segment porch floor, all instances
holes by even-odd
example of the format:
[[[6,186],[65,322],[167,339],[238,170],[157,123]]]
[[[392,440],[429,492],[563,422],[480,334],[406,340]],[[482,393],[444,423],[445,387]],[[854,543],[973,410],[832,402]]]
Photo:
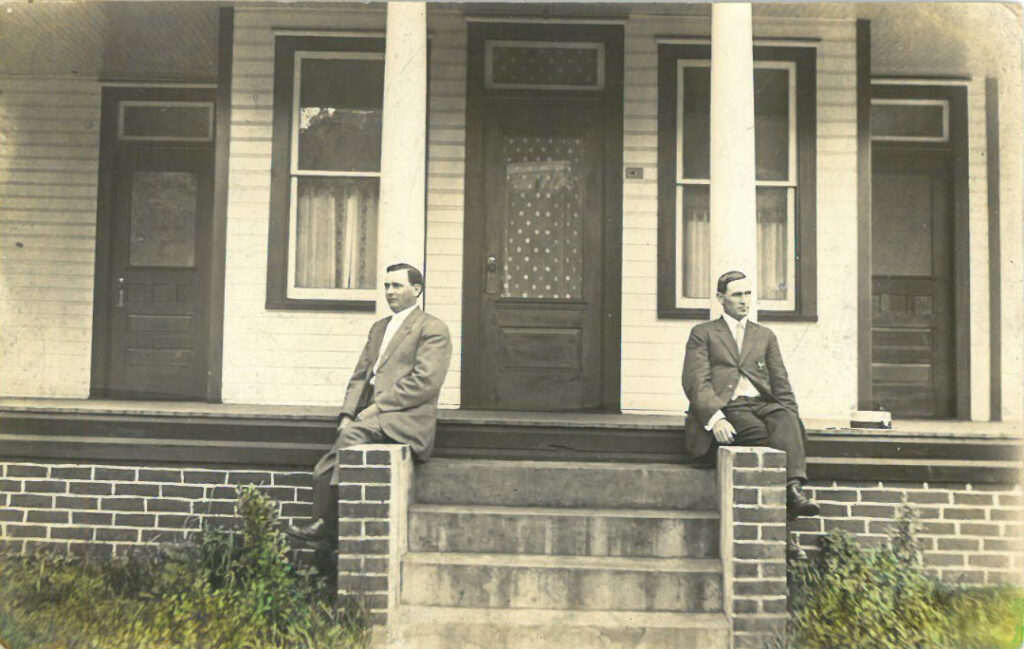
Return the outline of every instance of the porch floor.
[[[338,408],[334,406],[248,404],[223,404],[177,401],[146,401],[91,399],[0,397],[0,413],[37,413],[179,417],[227,418],[234,419],[332,420],[337,417]],[[564,428],[629,428],[635,430],[661,430],[684,427],[685,418],[681,415],[635,412],[615,413],[573,412],[528,412],[473,410],[441,408],[438,416],[440,422],[466,425],[541,426],[556,426]],[[1021,422],[978,422],[958,420],[893,420],[893,429],[850,428],[849,420],[804,418],[808,431],[819,434],[865,435],[874,437],[890,435],[954,438],[1017,439],[1022,437]]]

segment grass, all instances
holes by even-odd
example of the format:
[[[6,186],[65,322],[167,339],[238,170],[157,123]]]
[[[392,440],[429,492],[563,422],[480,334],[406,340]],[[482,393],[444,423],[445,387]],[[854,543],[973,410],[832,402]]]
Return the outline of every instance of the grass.
[[[236,526],[204,528],[183,545],[160,551],[149,550],[118,557],[92,558],[46,552],[0,556],[0,643],[11,649],[284,649],[361,649],[369,638],[358,612],[336,613],[328,586],[291,560],[289,547],[278,528],[277,505],[254,487],[245,487],[238,493]]]

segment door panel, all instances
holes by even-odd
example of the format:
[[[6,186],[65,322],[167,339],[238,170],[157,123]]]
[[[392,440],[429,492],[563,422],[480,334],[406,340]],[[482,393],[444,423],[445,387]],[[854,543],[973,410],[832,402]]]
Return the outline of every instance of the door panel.
[[[952,220],[951,185],[951,165],[948,152],[904,149],[876,146],[873,152],[872,229],[873,316],[872,321],[872,381],[875,406],[902,417],[952,417],[955,411],[953,352]]]
[[[198,399],[205,397],[207,320],[206,307],[208,245],[212,198],[212,152],[211,147],[123,143],[118,147],[111,230],[111,274],[106,396],[130,398]]]
[[[603,211],[603,145],[601,112],[591,107],[534,101],[512,102],[488,112],[483,125],[483,168],[485,274],[483,294],[480,299],[481,359],[480,407],[537,410],[575,410],[597,408],[601,405],[601,270]]]

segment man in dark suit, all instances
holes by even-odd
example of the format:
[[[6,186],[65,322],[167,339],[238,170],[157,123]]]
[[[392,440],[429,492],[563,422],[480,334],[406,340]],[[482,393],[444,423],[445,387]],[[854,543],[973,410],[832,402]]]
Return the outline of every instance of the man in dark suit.
[[[762,445],[787,452],[787,513],[790,518],[819,515],[820,508],[803,494],[802,485],[807,481],[805,447],[806,435],[776,337],[771,330],[747,319],[751,304],[751,283],[741,271],[729,271],[720,277],[717,284],[717,297],[723,307],[724,314],[721,318],[694,326],[687,343],[682,378],[683,389],[690,403],[685,432],[685,445],[691,456],[711,459],[718,445]],[[791,556],[802,554],[792,541],[789,548]]]
[[[347,388],[339,419],[336,442],[314,467],[313,488],[313,515],[311,524],[287,527],[287,533],[303,540],[318,542],[336,538],[337,470],[338,452],[352,446],[368,443],[407,443],[419,460],[426,460],[433,449],[439,393],[449,366],[452,350],[448,327],[439,319],[420,310],[416,303],[424,288],[424,277],[416,268],[403,263],[388,266],[384,284],[385,295],[393,315],[374,323]]]

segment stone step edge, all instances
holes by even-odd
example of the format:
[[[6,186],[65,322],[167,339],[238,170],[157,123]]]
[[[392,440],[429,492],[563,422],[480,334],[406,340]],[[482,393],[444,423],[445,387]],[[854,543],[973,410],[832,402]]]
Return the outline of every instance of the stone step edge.
[[[540,468],[556,470],[577,469],[591,469],[607,471],[641,471],[645,470],[668,471],[680,473],[703,472],[710,472],[714,470],[709,467],[700,467],[667,462],[621,463],[590,461],[532,460],[500,460],[478,459],[444,458],[432,458],[426,467],[459,466],[482,466],[494,468]]]
[[[465,514],[482,515],[531,516],[597,517],[608,518],[641,518],[691,520],[716,520],[720,517],[716,510],[695,510],[604,508],[572,508],[488,505],[472,505],[421,503],[409,504],[409,513]]]
[[[535,555],[513,554],[429,552],[407,552],[402,558],[402,566],[421,565],[447,565],[516,568],[622,571],[638,572],[703,573],[713,572],[722,575],[722,560],[715,558],[677,558],[621,557],[575,555]]]
[[[573,626],[592,628],[663,628],[686,629],[702,628],[729,631],[729,621],[725,613],[696,613],[632,611],[583,611],[573,610],[480,608],[399,604],[389,622],[390,625],[407,624],[453,624],[532,627]]]

